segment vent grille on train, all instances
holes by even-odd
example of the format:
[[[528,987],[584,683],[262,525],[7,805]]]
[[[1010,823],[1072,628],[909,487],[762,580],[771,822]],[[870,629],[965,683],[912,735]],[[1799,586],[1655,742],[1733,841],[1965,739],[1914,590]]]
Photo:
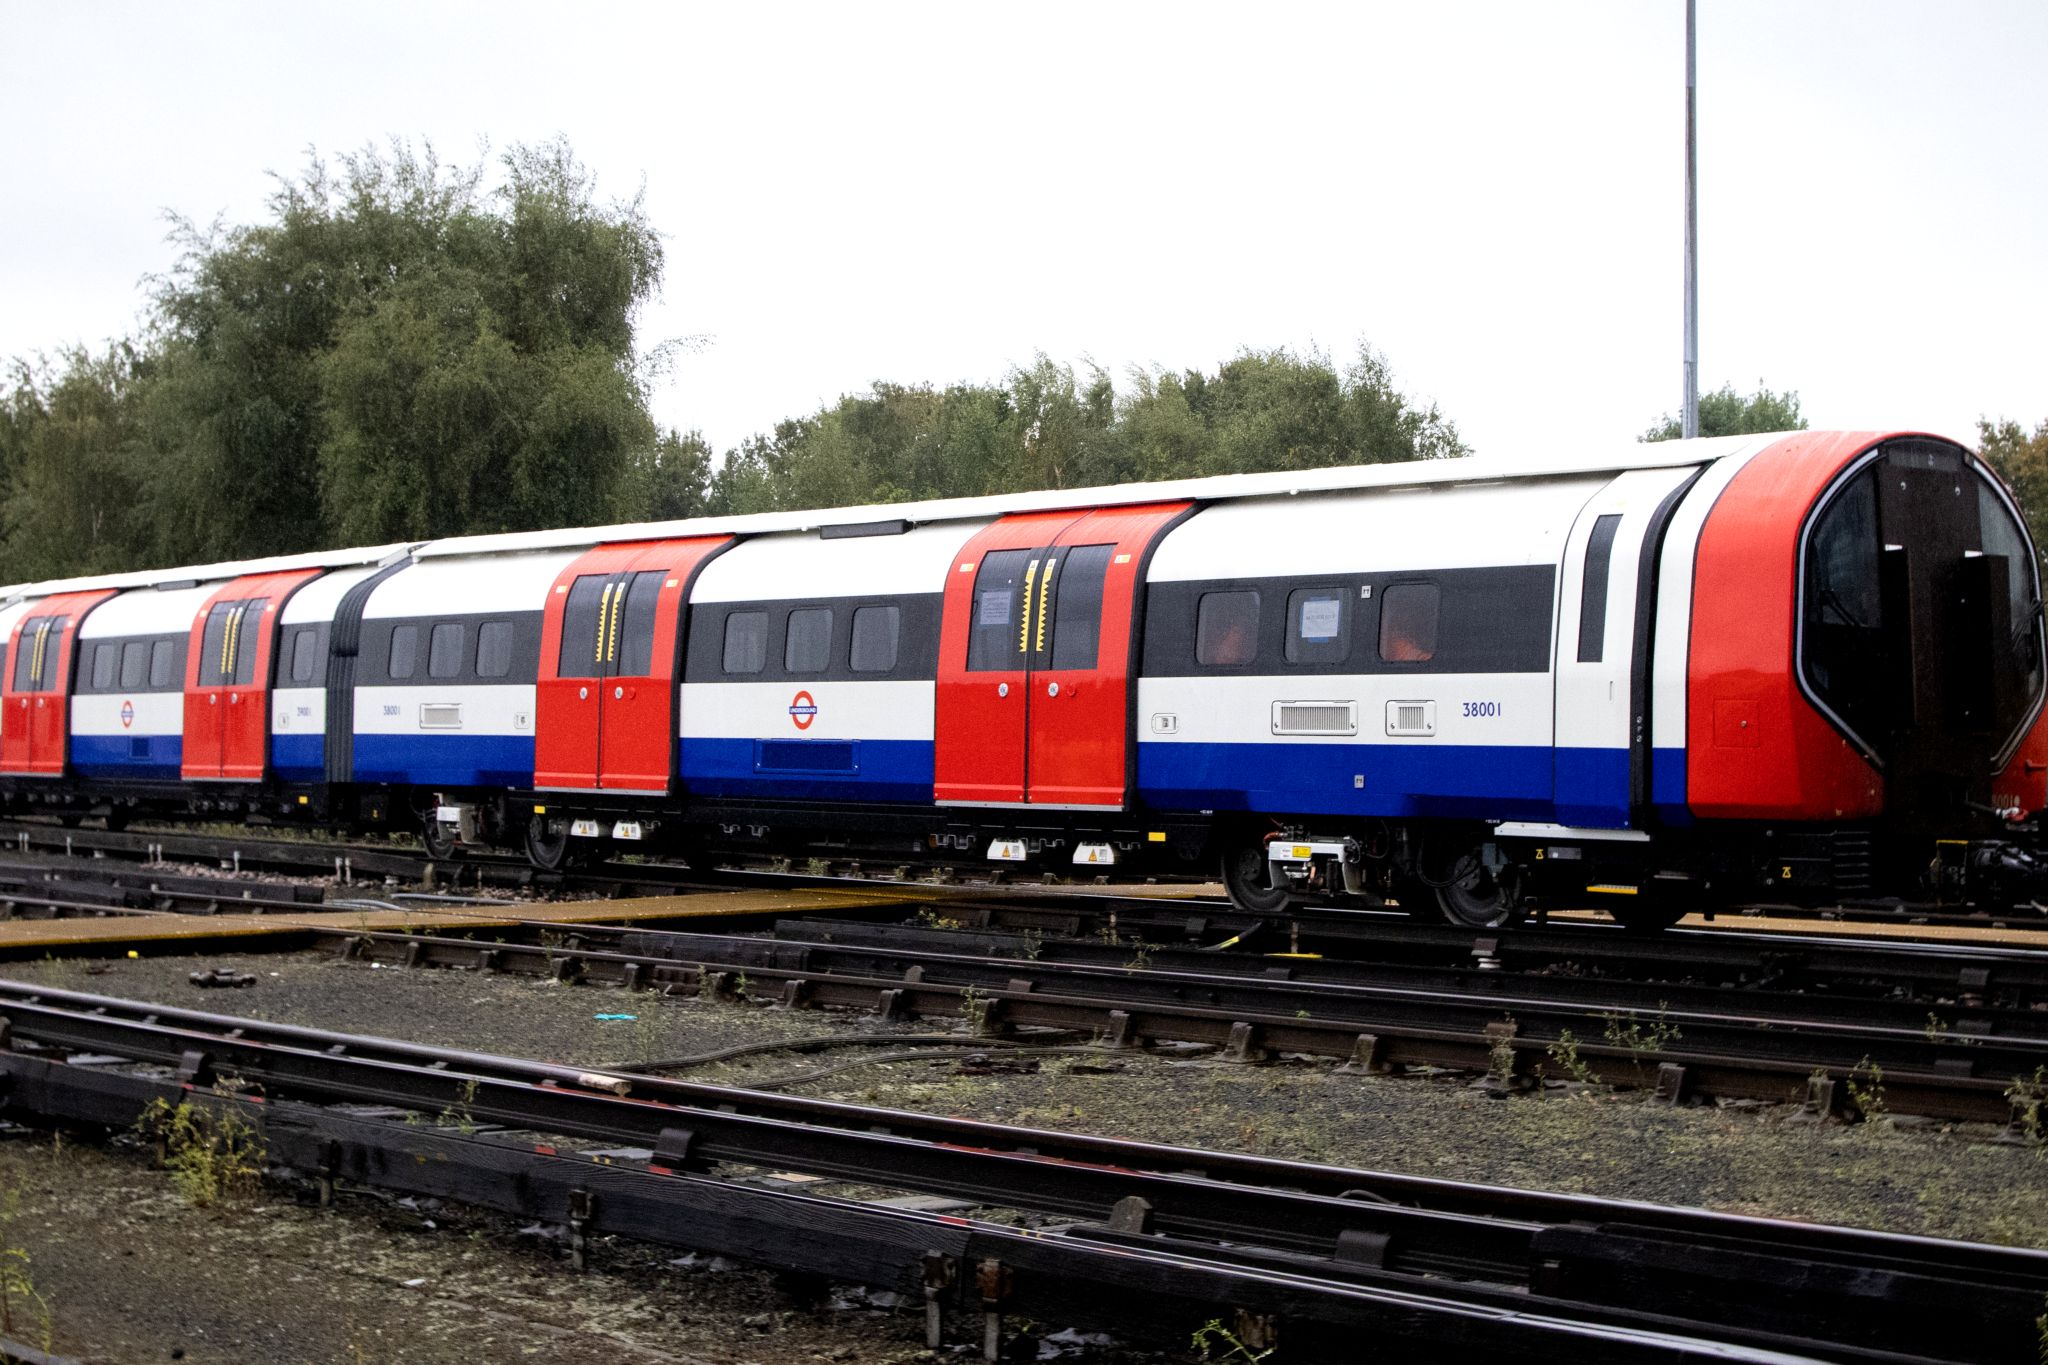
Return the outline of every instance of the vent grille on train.
[[[1331,735],[1350,736],[1357,734],[1357,708],[1353,701],[1284,701],[1274,703],[1272,732],[1279,735]]]
[[[1434,700],[1393,700],[1386,705],[1386,733],[1391,737],[1426,737],[1434,735],[1436,710]]]

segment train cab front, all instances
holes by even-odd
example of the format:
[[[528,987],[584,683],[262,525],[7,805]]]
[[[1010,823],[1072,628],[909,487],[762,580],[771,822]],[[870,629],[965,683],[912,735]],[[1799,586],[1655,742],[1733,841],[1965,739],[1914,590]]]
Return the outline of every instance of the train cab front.
[[[2044,648],[2038,567],[2033,546],[2011,495],[1996,475],[1960,445],[1909,435],[1878,442],[1847,463],[1811,507],[1799,544],[1795,663],[1797,687],[1830,727],[1881,780],[1881,805],[1869,825],[1874,893],[1910,894],[1913,886],[1942,900],[2007,905],[2048,900],[2048,854],[2041,811],[2048,806],[2048,723],[2043,720]]]

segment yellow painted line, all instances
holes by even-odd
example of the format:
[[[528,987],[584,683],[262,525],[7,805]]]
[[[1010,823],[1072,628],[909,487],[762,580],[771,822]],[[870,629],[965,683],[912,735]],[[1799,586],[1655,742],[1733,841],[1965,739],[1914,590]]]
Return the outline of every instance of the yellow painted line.
[[[1624,895],[1634,896],[1640,894],[1639,887],[1614,884],[1594,884],[1585,888],[1588,893],[1596,893]]]

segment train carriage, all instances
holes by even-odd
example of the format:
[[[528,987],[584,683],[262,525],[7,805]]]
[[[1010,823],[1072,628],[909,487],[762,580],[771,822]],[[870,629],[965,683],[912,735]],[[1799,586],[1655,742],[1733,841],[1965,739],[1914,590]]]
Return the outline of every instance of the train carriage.
[[[546,868],[632,840],[686,852],[832,850],[1070,870],[1221,874],[1240,903],[1272,912],[1299,895],[1395,900],[1477,926],[1511,922],[1532,900],[1598,902],[1640,926],[1728,900],[1943,896],[2008,901],[2035,895],[2048,770],[2040,600],[2034,551],[2007,488],[1962,446],[1914,433],[1795,433],[1652,445],[1541,466],[1468,459],[448,541],[17,587],[0,596],[0,800],[68,817],[232,810],[360,828],[419,826],[439,854],[470,844],[519,846]]]

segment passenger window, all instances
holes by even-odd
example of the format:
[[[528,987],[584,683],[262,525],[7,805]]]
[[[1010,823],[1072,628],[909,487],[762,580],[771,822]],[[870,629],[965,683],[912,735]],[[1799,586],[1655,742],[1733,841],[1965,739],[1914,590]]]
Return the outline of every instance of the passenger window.
[[[1053,642],[1050,667],[1054,669],[1093,669],[1097,661],[1106,572],[1115,550],[1115,545],[1089,545],[1065,550],[1058,568],[1054,594]]]
[[[1301,588],[1290,593],[1288,605],[1288,628],[1285,645],[1285,657],[1289,663],[1338,663],[1348,658],[1350,639],[1350,593],[1342,587]]]
[[[1424,583],[1390,585],[1382,595],[1379,641],[1379,656],[1386,662],[1425,662],[1433,658],[1437,648],[1440,593],[1437,585]]]
[[[314,680],[318,659],[319,628],[315,626],[300,627],[293,636],[290,664],[290,675],[293,682],[304,684]]]
[[[1251,663],[1257,655],[1260,600],[1257,590],[1239,590],[1203,594],[1198,605],[1196,652],[1198,664],[1207,667],[1235,667]]]
[[[150,646],[149,685],[152,690],[178,690],[181,682],[177,677],[177,653],[176,642],[172,640],[159,640]]]
[[[723,668],[727,674],[751,674],[761,672],[765,665],[767,633],[767,614],[761,611],[741,611],[728,614],[725,624]]]
[[[500,678],[509,675],[512,658],[513,624],[505,621],[488,621],[479,626],[477,641],[477,674],[483,678]]]
[[[413,677],[417,668],[418,630],[416,626],[408,624],[394,627],[391,633],[389,655],[389,673],[392,680],[405,680]]]
[[[1036,583],[1036,572],[1045,552],[1033,549],[991,551],[982,558],[976,578],[971,619],[967,668],[971,671],[1024,669],[1029,651],[1029,586]]]
[[[31,690],[33,686],[37,649],[37,640],[44,628],[45,622],[39,619],[24,622],[16,637],[16,652],[13,688],[18,692]]]
[[[95,645],[92,659],[91,690],[95,692],[109,692],[114,689],[118,675],[119,645],[112,642],[100,642]]]
[[[443,623],[433,626],[430,637],[429,672],[433,678],[451,678],[460,676],[462,672],[465,634],[463,626],[458,623]]]
[[[651,571],[636,573],[622,590],[624,595],[623,610],[614,614],[623,617],[623,630],[614,629],[614,634],[623,636],[617,653],[608,655],[616,660],[616,673],[630,677],[650,676],[659,595],[665,582],[665,572]]]
[[[1598,517],[1589,538],[1583,574],[1580,628],[1577,657],[1582,664],[1603,662],[1611,556],[1614,540],[1621,518],[1620,514],[1606,514]]]
[[[887,672],[894,668],[897,660],[900,625],[900,609],[893,605],[859,607],[853,614],[850,666],[854,672]]]
[[[785,649],[785,671],[794,674],[820,673],[826,670],[830,661],[833,614],[831,608],[802,608],[791,611],[787,625]]]
[[[585,678],[601,676],[603,653],[602,618],[609,616],[614,583],[605,575],[583,575],[573,581],[565,604],[558,656],[557,676],[563,678]]]
[[[125,692],[133,692],[143,688],[148,680],[151,646],[149,642],[141,640],[132,640],[123,644],[121,651],[119,688]]]

